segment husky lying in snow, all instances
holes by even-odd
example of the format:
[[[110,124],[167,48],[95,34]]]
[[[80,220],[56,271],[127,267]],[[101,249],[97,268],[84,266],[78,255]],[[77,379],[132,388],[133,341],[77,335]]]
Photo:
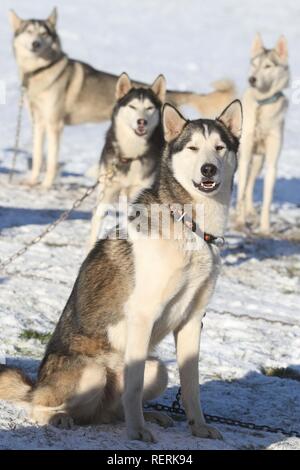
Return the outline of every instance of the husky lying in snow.
[[[220,432],[205,423],[200,404],[198,367],[201,321],[209,300],[213,293],[220,266],[220,257],[216,239],[223,236],[227,220],[242,123],[241,103],[237,99],[215,120],[201,120],[187,121],[172,105],[165,105],[162,112],[163,129],[166,145],[158,178],[153,186],[140,194],[136,202],[139,211],[129,217],[128,239],[107,239],[99,241],[83,263],[69,299],[48,345],[39,370],[37,382],[33,385],[19,370],[0,365],[0,398],[29,404],[32,418],[39,422],[67,426],[74,421],[79,424],[108,422],[125,417],[129,438],[154,442],[154,436],[145,424],[145,419],[167,426],[173,424],[170,418],[157,412],[143,412],[143,402],[161,395],[167,385],[167,372],[163,363],[152,356],[154,347],[170,332],[174,334],[176,346],[183,402],[192,434],[199,437],[220,438]],[[153,205],[164,207],[170,229],[170,237],[148,238],[144,232],[153,222],[151,212]],[[196,216],[198,204],[204,209],[205,231]],[[187,203],[191,206],[191,218],[187,218],[183,212]],[[182,238],[175,236],[178,227],[182,227]],[[138,212],[147,224],[136,220]],[[191,242],[195,249],[187,249]]]
[[[48,153],[46,174],[43,186],[47,188],[52,185],[56,175],[59,150],[60,138],[64,125],[72,125],[90,122],[98,122],[110,119],[115,99],[115,90],[118,76],[97,70],[89,65],[69,58],[62,50],[60,39],[56,30],[57,14],[55,9],[46,20],[22,20],[11,10],[10,20],[14,33],[14,50],[22,82],[25,87],[33,123],[33,166],[31,176],[27,183],[34,185],[38,183],[42,163],[44,138],[46,132],[48,143]],[[188,104],[195,107],[205,116],[215,115],[235,97],[234,84],[226,79],[215,83],[215,91],[206,95],[197,94],[190,92],[169,91],[166,98],[176,105]],[[143,85],[137,82],[135,84]]]
[[[96,241],[100,226],[108,204],[112,204],[118,202],[121,193],[126,195],[130,202],[144,189],[152,186],[158,169],[159,157],[161,155],[164,142],[161,125],[161,107],[165,99],[166,85],[163,75],[158,76],[150,88],[134,88],[127,74],[123,73],[118,80],[116,88],[116,98],[117,102],[113,110],[112,123],[107,133],[105,144],[101,155],[99,173],[104,175],[114,161],[115,171],[113,181],[105,187],[100,186],[99,201],[92,220],[92,227],[90,243],[91,248]]]
[[[265,170],[263,200],[260,222],[260,231],[267,234],[270,230],[270,210],[276,178],[277,164],[283,142],[284,122],[287,109],[288,101],[282,91],[289,85],[288,49],[285,38],[281,36],[274,49],[266,49],[258,33],[253,43],[249,81],[250,87],[246,90],[243,100],[243,105],[245,117],[241,145],[241,153],[239,165],[237,213],[237,225],[242,228],[248,220],[257,214],[253,204],[253,192],[256,179],[265,161]]]

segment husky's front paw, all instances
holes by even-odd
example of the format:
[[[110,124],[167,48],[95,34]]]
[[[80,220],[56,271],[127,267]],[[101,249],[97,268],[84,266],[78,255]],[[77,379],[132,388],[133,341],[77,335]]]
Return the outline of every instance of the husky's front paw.
[[[32,176],[28,177],[27,177],[22,180],[21,179],[21,184],[29,187],[33,187],[37,185],[38,185],[38,177]]]
[[[129,429],[127,432],[128,438],[131,440],[138,440],[149,443],[153,443],[157,442],[157,441],[153,435],[147,428],[143,427],[139,428]]]
[[[223,438],[221,433],[215,428],[204,423],[200,425],[190,424],[191,430],[193,435],[200,438],[217,439],[222,440]]]
[[[255,207],[253,206],[249,206],[246,210],[246,214],[247,220],[254,221],[257,219],[258,215],[258,213]]]
[[[53,183],[53,179],[51,179],[45,178],[43,182],[42,183],[41,187],[44,189],[50,189],[52,187]]]
[[[268,224],[261,224],[259,228],[259,234],[265,236],[269,236],[270,234],[270,225]]]

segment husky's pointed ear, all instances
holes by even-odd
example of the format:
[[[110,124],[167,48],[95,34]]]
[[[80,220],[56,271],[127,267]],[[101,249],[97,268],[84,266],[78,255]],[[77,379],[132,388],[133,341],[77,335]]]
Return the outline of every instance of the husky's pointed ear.
[[[166,93],[166,80],[164,76],[165,75],[160,74],[155,80],[152,85],[151,88],[152,90],[157,96],[162,103],[165,101]]]
[[[163,106],[162,114],[162,118],[164,134],[165,142],[169,142],[173,140],[179,136],[187,122],[187,121],[176,108],[171,105],[167,103]]]
[[[123,72],[120,76],[118,80],[116,85],[116,89],[115,96],[117,100],[119,100],[125,96],[132,88],[132,84],[130,79],[127,73]]]
[[[54,28],[56,28],[58,14],[57,13],[57,9],[58,8],[54,7],[51,13],[48,17],[46,21]]]
[[[287,41],[285,37],[286,36],[281,35],[276,44],[275,49],[278,55],[283,62],[287,62],[288,58],[288,48]]]
[[[10,24],[14,32],[16,32],[20,27],[23,21],[15,12],[14,10],[10,10],[9,13],[9,18]]]
[[[261,35],[257,32],[253,41],[251,48],[251,57],[254,57],[261,53],[263,51],[264,47]]]
[[[242,120],[243,122],[242,105],[240,100],[234,100],[231,104],[230,103],[216,120],[223,123],[227,129],[229,129],[232,134],[238,139],[240,139],[242,131]]]

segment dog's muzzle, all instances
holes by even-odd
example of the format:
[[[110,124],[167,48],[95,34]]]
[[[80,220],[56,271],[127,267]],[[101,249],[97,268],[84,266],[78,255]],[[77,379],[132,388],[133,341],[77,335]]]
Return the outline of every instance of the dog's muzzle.
[[[137,125],[138,125],[136,129],[135,128],[135,133],[139,136],[143,136],[147,134],[147,120],[143,119],[138,119],[137,121]]]
[[[256,77],[252,76],[250,76],[248,80],[250,85],[253,87],[255,87],[256,83]]]

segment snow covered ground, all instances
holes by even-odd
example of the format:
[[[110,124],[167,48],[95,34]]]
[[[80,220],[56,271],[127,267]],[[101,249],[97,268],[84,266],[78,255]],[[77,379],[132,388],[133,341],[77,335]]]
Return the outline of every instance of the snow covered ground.
[[[223,253],[224,268],[204,323],[200,367],[203,409],[206,413],[300,431],[300,311],[300,167],[299,104],[291,103],[286,126],[286,137],[280,163],[272,214],[275,237],[271,239],[248,238],[229,229],[228,246]],[[294,80],[300,77],[300,65],[298,58],[300,4],[294,1],[264,0],[260,2],[229,0],[217,0],[213,2],[158,0],[116,0],[109,2],[102,0],[55,0],[59,10],[59,29],[65,50],[72,56],[89,62],[100,69],[118,73],[125,70],[134,77],[150,81],[160,72],[165,73],[170,88],[191,89],[208,92],[210,81],[225,76],[233,78],[242,92],[246,82],[250,43],[256,31],[260,31],[270,47],[281,33],[285,33],[289,42],[292,75]],[[1,134],[0,139],[0,230],[0,259],[13,253],[40,232],[77,198],[92,181],[84,173],[97,161],[107,124],[66,128],[61,152],[62,174],[59,182],[49,193],[38,189],[27,189],[17,184],[24,174],[30,152],[30,129],[28,119],[23,122],[21,147],[25,152],[19,156],[14,186],[7,183],[12,154],[8,149],[13,146],[18,95],[18,80],[10,42],[11,34],[7,20],[7,9],[14,8],[23,17],[43,17],[49,14],[53,4],[52,0],[45,0],[36,5],[30,0],[1,0],[0,13],[2,24],[0,35],[0,79],[6,83],[6,105],[0,105]],[[13,264],[0,278],[0,357],[34,375],[44,348],[45,336],[52,331],[68,297],[78,269],[83,259],[94,200],[92,196],[73,215],[42,242]],[[300,449],[300,439],[220,425],[225,440],[216,442],[191,437],[185,422],[176,422],[175,428],[166,430],[153,426],[159,444],[151,445],[126,440],[124,426],[79,427],[69,431],[48,427],[39,427],[31,423],[23,412],[4,402],[0,402],[0,449],[146,449]],[[179,382],[172,339],[168,337],[160,347],[160,353],[169,368],[170,382],[164,400],[167,404],[174,399]],[[287,367],[291,378],[272,376],[265,372]],[[256,191],[256,199],[260,202],[262,183],[260,179]]]

